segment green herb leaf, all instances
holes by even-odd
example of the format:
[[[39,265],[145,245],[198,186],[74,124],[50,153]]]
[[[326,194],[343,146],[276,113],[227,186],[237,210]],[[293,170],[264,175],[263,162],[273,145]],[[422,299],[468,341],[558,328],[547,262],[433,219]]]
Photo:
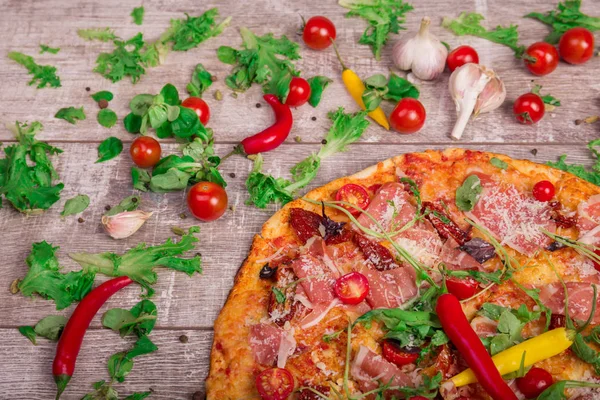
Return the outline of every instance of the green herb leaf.
[[[308,102],[313,107],[317,107],[321,100],[322,95],[327,86],[333,81],[329,78],[324,76],[315,76],[308,79],[307,81],[311,89],[311,93]]]
[[[85,120],[86,118],[83,107],[77,108],[71,106],[67,108],[62,108],[55,114],[55,118],[63,119],[72,124],[76,124],[76,121],[81,120]]]
[[[145,170],[134,167],[132,167],[131,172],[133,188],[146,192],[148,189],[147,185],[150,183],[151,178],[149,173]]]
[[[111,309],[105,312],[102,317],[102,325],[120,333],[122,338],[132,333],[139,337],[146,336],[153,330],[157,316],[157,310],[155,304],[149,300],[145,299],[138,303],[130,310],[118,308]]]
[[[217,24],[216,21],[219,15],[217,8],[213,8],[208,10],[203,14],[197,17],[192,17],[186,14],[187,19],[172,19],[170,28],[163,36],[162,43],[173,42],[173,51],[186,51],[195,48],[201,43],[210,38],[218,35],[230,24],[231,16]]]
[[[199,132],[205,131],[204,127],[201,123],[195,111],[186,107],[178,106],[180,111],[178,117],[171,123],[172,133],[176,136],[182,138],[188,138]]]
[[[175,86],[169,83],[167,83],[161,90],[160,94],[164,97],[164,102],[168,104],[168,105],[175,106],[179,105],[181,102],[179,96],[178,91]]]
[[[18,329],[20,333],[33,343],[34,345],[38,345],[37,344],[36,340],[37,336],[33,326],[20,326]]]
[[[99,124],[107,128],[110,128],[116,124],[117,120],[117,116],[115,112],[107,108],[105,109],[101,109],[98,113],[97,118],[97,122],[98,120]]]
[[[277,303],[283,304],[286,300],[286,296],[285,295],[281,290],[274,286],[272,287],[272,291],[275,296]]]
[[[123,149],[123,145],[121,140],[115,137],[109,137],[100,144],[98,148],[98,160],[95,162],[98,163],[103,162],[111,159],[117,156],[121,153]]]
[[[543,86],[537,85],[536,84],[532,90],[532,93],[537,94],[541,98],[544,103],[550,106],[555,107],[561,106],[561,101],[556,98],[550,95],[543,95],[540,93]],[[546,111],[549,111],[548,107],[546,107]]]
[[[455,201],[458,208],[462,211],[471,211],[474,207],[478,200],[479,196],[482,192],[482,188],[480,180],[477,175],[469,175],[465,180],[461,186],[456,191],[456,197]]]
[[[592,32],[600,30],[600,18],[588,16],[580,11],[581,4],[581,0],[567,0],[558,3],[557,9],[550,11],[545,14],[534,12],[525,15],[526,18],[531,18],[536,19],[550,26],[553,30],[544,40],[551,44],[557,44],[563,34],[568,30],[574,27],[584,27]]]
[[[90,200],[88,196],[84,194],[80,194],[67,200],[64,207],[63,211],[61,212],[61,216],[65,217],[65,216],[77,214],[83,212],[89,206]]]
[[[136,115],[132,112],[125,117],[123,121],[125,129],[130,133],[134,134],[139,133],[140,133],[142,122],[142,117]]]
[[[133,22],[137,25],[142,25],[145,11],[143,6],[141,6],[133,9],[131,13],[131,17],[133,18]]]
[[[133,359],[138,356],[148,354],[158,350],[158,347],[153,343],[150,340],[147,336],[143,336],[137,340],[133,348],[127,352],[118,353],[111,356],[108,361],[108,367],[110,378],[120,382],[124,382],[125,378],[130,372],[133,367]]]
[[[392,100],[396,102],[404,98],[413,98],[418,99],[420,94],[419,89],[407,80],[398,76],[391,72],[389,80],[387,84],[388,91],[384,94],[383,98],[386,100]]]
[[[49,46],[44,44],[40,44],[40,53],[38,54],[42,54],[47,52],[53,54],[57,54],[60,50],[60,48],[53,48]]]
[[[137,209],[141,203],[141,197],[136,195],[132,195],[125,198],[117,205],[113,207],[104,214],[104,216],[112,216],[124,212],[128,212],[133,211]]]
[[[492,157],[490,160],[490,164],[500,169],[505,170],[508,168],[508,164],[504,161],[496,157]]]
[[[271,203],[280,203],[283,205],[293,200],[293,196],[284,189],[290,182],[282,178],[276,178],[262,173],[263,157],[259,152],[254,161],[254,166],[245,183],[250,196],[246,202],[248,205],[253,204],[259,208],[264,208]]]
[[[368,112],[375,110],[380,104],[382,100],[389,100],[397,102],[403,98],[409,97],[414,98],[418,98],[420,94],[419,90],[411,83],[405,79],[391,73],[389,80],[382,74],[373,75],[365,80],[365,90],[362,96],[363,101]]]
[[[570,173],[595,185],[600,186],[600,162],[599,153],[596,147],[600,146],[600,138],[589,142],[587,146],[592,153],[595,159],[595,163],[591,170],[586,169],[584,165],[568,164],[565,161],[567,156],[562,154],[557,162],[548,162],[547,165]]]
[[[145,45],[142,34],[138,33],[137,35],[126,41],[115,39],[113,41],[115,48],[112,53],[101,53],[96,60],[96,67],[93,71],[97,72],[114,83],[119,81],[125,77],[130,77],[132,83],[137,83],[142,75],[145,74],[145,69],[143,66],[142,54],[140,52]]]
[[[562,380],[564,381],[558,381],[543,391],[537,398],[537,400],[564,400],[568,399],[565,393],[565,389],[569,388],[588,387],[592,388],[596,388],[600,387],[600,385],[592,382],[582,381]]]
[[[104,42],[112,41],[119,38],[114,34],[114,31],[110,28],[106,27],[106,28],[79,29],[77,32],[78,36],[88,41],[97,40]]]
[[[101,91],[91,95],[94,101],[98,102],[101,100],[105,100],[110,102],[113,98],[113,93],[109,91]]]
[[[191,81],[187,84],[186,89],[190,96],[201,97],[205,90],[207,90],[213,83],[212,79],[212,75],[206,70],[202,64],[197,64],[193,72]]]
[[[56,74],[57,68],[49,65],[38,65],[32,57],[19,52],[8,52],[8,57],[26,68],[33,77],[32,78],[28,85],[32,85],[37,84],[37,88],[43,88],[47,86],[55,88],[61,86],[60,78]]]
[[[149,108],[153,105],[155,96],[150,94],[138,94],[130,100],[129,106],[133,114],[141,117],[148,112]]]
[[[57,341],[59,338],[68,320],[66,317],[58,315],[49,315],[41,320],[35,325],[34,330],[37,335],[48,339],[52,341]]]

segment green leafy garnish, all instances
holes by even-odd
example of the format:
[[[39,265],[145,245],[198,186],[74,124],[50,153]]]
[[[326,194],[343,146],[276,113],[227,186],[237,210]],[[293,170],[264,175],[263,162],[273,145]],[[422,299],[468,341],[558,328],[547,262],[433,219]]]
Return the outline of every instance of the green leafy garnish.
[[[157,317],[157,309],[155,304],[151,300],[144,299],[129,310],[118,308],[111,309],[105,312],[102,317],[102,325],[120,333],[122,338],[132,333],[139,337],[147,335],[151,332],[155,324]]]
[[[523,329],[528,322],[534,321],[539,319],[541,315],[541,311],[529,311],[523,303],[517,310],[489,303],[484,303],[479,313],[495,321],[499,321],[497,326],[498,334],[489,339],[489,346],[491,355],[494,355],[525,340],[521,335]]]
[[[64,186],[61,182],[53,186],[53,181],[59,178],[48,156],[61,153],[62,150],[35,139],[35,135],[43,129],[42,124],[36,121],[28,125],[16,122],[14,128],[14,132],[18,143],[5,147],[4,150],[6,157],[0,160],[0,195],[4,195],[7,200],[18,210],[25,213],[36,213],[49,208],[59,200],[59,195]]]
[[[479,196],[482,192],[482,188],[480,180],[477,175],[469,175],[465,180],[461,186],[456,191],[456,197],[455,202],[458,208],[462,211],[471,211],[474,207],[478,200]]]
[[[508,164],[504,161],[496,157],[492,157],[490,160],[490,164],[500,169],[505,170],[508,168]]]
[[[595,185],[600,186],[600,152],[595,148],[600,145],[600,138],[589,142],[587,146],[596,160],[590,171],[584,165],[568,164],[565,162],[567,155],[560,155],[558,162],[547,162],[547,165],[570,173]]]
[[[105,100],[110,102],[113,98],[114,97],[112,92],[108,91],[101,91],[91,95],[94,101],[98,102],[101,100]]]
[[[340,5],[351,10],[346,15],[346,17],[358,16],[366,20],[369,24],[359,40],[359,44],[364,44],[370,46],[377,61],[381,59],[381,52],[388,39],[390,33],[397,33],[405,28],[401,26],[405,21],[405,14],[413,9],[412,5],[399,0],[339,0]]]
[[[273,286],[272,289],[272,291],[275,296],[277,303],[281,303],[279,304],[285,303],[286,299],[286,297],[284,293],[278,288]]]
[[[600,18],[589,16],[580,12],[581,0],[568,0],[558,3],[557,9],[550,11],[545,14],[534,12],[525,15],[526,18],[531,18],[536,19],[550,26],[553,30],[544,40],[549,43],[556,44],[559,42],[561,36],[568,30],[574,27],[582,27],[587,29],[592,32],[600,30]]]
[[[143,6],[141,6],[133,9],[130,15],[133,19],[133,22],[137,25],[142,25],[144,16],[145,10]]]
[[[590,382],[582,381],[562,380],[564,381],[558,381],[553,384],[542,392],[537,398],[536,400],[565,400],[569,398],[565,393],[565,389],[569,388],[588,387],[592,388],[596,388],[600,387],[600,384]]]
[[[55,118],[63,119],[72,124],[76,124],[76,121],[85,120],[86,116],[83,107],[78,108],[72,107],[58,109],[60,110],[55,114]]]
[[[117,205],[111,208],[103,216],[112,216],[124,212],[132,211],[136,210],[139,206],[141,202],[141,197],[134,195],[125,198]]]
[[[79,29],[77,32],[78,36],[88,41],[97,40],[104,42],[112,41],[113,40],[118,39],[114,32],[111,28],[105,27],[107,28],[101,28]]]
[[[137,83],[142,75],[145,74],[144,62],[143,61],[141,51],[145,44],[142,34],[139,33],[130,39],[125,41],[118,39],[113,40],[115,48],[111,53],[101,53],[96,60],[96,67],[93,71],[97,72],[114,83],[119,81],[125,77],[130,77],[132,83]]]
[[[60,48],[54,48],[44,44],[40,44],[40,53],[38,54],[42,54],[47,52],[53,54],[57,54],[60,50]]]
[[[195,48],[201,43],[210,38],[219,35],[230,24],[231,16],[217,24],[216,20],[219,15],[217,8],[211,8],[201,15],[197,17],[192,17],[186,14],[187,19],[171,19],[171,26],[163,36],[162,43],[173,42],[173,51],[186,51]]]
[[[368,112],[375,110],[380,104],[382,100],[391,100],[395,102],[407,97],[418,99],[420,92],[414,85],[405,79],[391,73],[389,80],[382,74],[373,75],[364,81],[365,89],[362,98]]]
[[[212,75],[206,70],[202,64],[197,64],[193,72],[191,81],[187,84],[186,89],[190,96],[201,97],[203,93],[206,89],[212,85]]]
[[[244,92],[254,83],[262,85],[264,93],[276,94],[284,103],[289,91],[289,87],[292,77],[300,75],[291,60],[296,60],[300,58],[298,44],[289,40],[285,35],[277,39],[271,33],[261,36],[257,36],[246,28],[242,27],[240,31],[243,41],[244,50],[239,50],[226,46],[219,47],[217,54],[220,61],[224,63],[234,65],[232,73],[224,79],[228,87],[239,92]]]
[[[19,332],[25,336],[36,346],[37,335],[48,339],[52,341],[56,341],[58,340],[63,329],[67,322],[67,318],[59,315],[49,315],[41,320],[34,326],[23,326],[18,328]]]
[[[98,160],[95,162],[98,163],[103,162],[111,159],[117,156],[122,152],[123,148],[123,144],[121,140],[115,137],[109,137],[100,144],[98,148]]]
[[[120,382],[124,382],[125,378],[129,373],[133,367],[133,359],[138,356],[148,354],[158,350],[158,348],[147,336],[143,336],[137,340],[133,348],[128,351],[115,354],[110,357],[108,361],[108,367],[110,379]]]
[[[132,167],[131,171],[132,183],[134,188],[142,191],[146,192],[148,189],[147,185],[150,183],[151,177],[148,171],[134,167]]]
[[[18,329],[19,333],[20,333],[28,339],[32,344],[37,345],[36,338],[37,340],[37,335],[34,329],[34,327],[30,326],[20,326]]]
[[[445,16],[442,22],[442,26],[459,36],[470,35],[482,38],[491,41],[495,43],[502,44],[512,49],[515,53],[515,57],[520,58],[526,50],[525,46],[518,44],[519,37],[516,24],[508,27],[497,26],[494,30],[489,30],[482,26],[481,21],[485,19],[481,14],[462,12],[457,19],[453,20]]]
[[[291,182],[282,178],[275,178],[270,175],[266,175],[262,173],[263,158],[262,154],[258,153],[254,161],[254,166],[245,183],[250,195],[249,199],[246,202],[246,204],[253,204],[259,208],[265,208],[268,204],[275,203],[285,204],[293,200],[293,195],[285,189]]]
[[[321,100],[322,95],[327,86],[333,81],[329,78],[324,76],[315,76],[308,79],[307,81],[310,87],[311,91],[310,97],[308,101],[312,107],[317,107]]]
[[[542,88],[542,86],[536,84],[532,90],[532,93],[536,94],[541,97],[542,101],[547,105],[546,107],[546,111],[549,111],[556,107],[561,106],[561,101],[556,98],[550,95],[542,95],[540,92]],[[548,105],[549,106],[553,107],[549,110]]]
[[[118,391],[114,389],[111,382],[107,382],[104,380],[100,380],[102,381],[95,382],[92,386],[95,392],[86,394],[81,400],[117,400],[119,397]],[[146,398],[152,394],[151,390],[146,392],[136,392],[124,398],[123,400],[142,400]]]
[[[64,207],[63,211],[61,212],[61,216],[65,217],[66,216],[80,213],[84,211],[89,205],[90,201],[89,196],[84,194],[80,194],[67,200]]]
[[[57,68],[49,65],[38,65],[32,57],[19,52],[12,51],[7,54],[9,58],[25,67],[32,76],[32,78],[28,85],[32,85],[37,84],[37,88],[43,88],[47,86],[55,88],[61,86],[60,78],[56,74]]]

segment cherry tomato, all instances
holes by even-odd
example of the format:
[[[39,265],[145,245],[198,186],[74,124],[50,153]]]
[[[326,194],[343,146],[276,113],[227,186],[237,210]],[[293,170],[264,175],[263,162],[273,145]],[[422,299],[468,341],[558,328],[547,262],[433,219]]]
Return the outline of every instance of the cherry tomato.
[[[447,66],[452,73],[456,68],[468,63],[472,63],[479,64],[479,59],[478,54],[475,49],[471,47],[466,45],[462,45],[454,49],[448,54],[447,59]]]
[[[321,16],[316,16],[310,18],[306,23],[303,30],[303,40],[308,47],[315,50],[322,50],[328,47],[332,44],[332,39],[336,40],[336,29],[333,23],[328,18]]]
[[[546,389],[553,384],[553,378],[549,372],[541,368],[534,367],[527,372],[524,377],[518,378],[516,380],[516,385],[526,398],[531,399],[536,398]]]
[[[221,217],[224,213],[227,207],[228,201],[228,197],[226,191],[218,184],[210,182],[200,182],[191,187],[187,197],[188,208],[197,219],[207,222],[215,220]]]
[[[293,77],[290,83],[289,93],[286,100],[285,104],[291,107],[298,107],[303,105],[309,100],[311,92],[310,86],[306,80],[300,77]]]
[[[463,300],[471,297],[476,294],[479,290],[479,286],[478,282],[470,278],[448,278],[446,281],[446,285],[449,293],[455,295],[459,300]]]
[[[426,117],[426,111],[422,104],[418,100],[411,98],[405,98],[400,100],[394,109],[391,113],[389,118],[390,126],[399,133],[406,134],[415,133],[423,127]]]
[[[555,193],[555,188],[551,181],[543,180],[536,183],[533,188],[532,193],[535,199],[541,202],[548,202],[554,197]]]
[[[339,189],[336,194],[336,201],[342,201],[347,202],[353,204],[357,206],[361,209],[366,209],[370,202],[370,198],[368,193],[366,189],[362,186],[357,184],[346,184]],[[343,205],[352,215],[357,215],[361,212],[353,207]]]
[[[262,400],[286,400],[293,391],[294,389],[294,380],[292,374],[287,369],[274,367],[261,372],[256,378],[256,387]]]
[[[136,165],[142,168],[148,168],[157,164],[161,157],[161,147],[158,141],[151,137],[147,136],[140,136],[133,141],[130,148],[130,154],[133,161]]]
[[[398,345],[389,340],[385,340],[383,343],[383,356],[386,360],[395,364],[399,366],[402,366],[410,364],[415,363],[419,356],[419,352],[406,352]]]
[[[555,70],[559,61],[559,56],[558,52],[554,46],[545,42],[536,42],[527,48],[524,59],[525,64],[529,71],[535,75],[541,76],[549,74]]]
[[[181,105],[184,107],[189,108],[195,111],[203,125],[207,125],[209,121],[210,117],[210,110],[207,104],[203,99],[196,97],[189,97],[183,101]]]
[[[545,111],[545,107],[541,97],[533,93],[526,93],[517,98],[512,108],[517,120],[523,124],[531,124],[536,123],[543,118]]]
[[[345,304],[349,304],[353,305],[362,302],[367,296],[369,292],[369,283],[366,277],[362,274],[358,272],[351,272],[344,275],[337,279],[334,286],[334,291],[337,297]]]
[[[568,30],[564,33],[559,42],[559,52],[563,60],[571,64],[581,64],[586,62],[593,56],[594,50],[594,35],[588,30],[581,27],[577,27]]]

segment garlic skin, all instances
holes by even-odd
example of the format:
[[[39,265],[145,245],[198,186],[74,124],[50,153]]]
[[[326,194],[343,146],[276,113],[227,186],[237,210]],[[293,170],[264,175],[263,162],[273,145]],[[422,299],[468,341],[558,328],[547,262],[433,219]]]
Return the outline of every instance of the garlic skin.
[[[139,230],[146,220],[151,217],[153,213],[139,210],[128,211],[109,216],[104,215],[102,218],[102,224],[107,234],[115,239],[121,239],[129,237]]]
[[[472,114],[475,117],[481,113],[489,112],[499,107],[504,101],[506,97],[506,90],[503,83],[493,70],[481,65],[472,63],[468,63],[456,69],[452,74],[449,81],[449,91],[456,105],[456,109],[458,117],[457,121],[452,131],[451,137],[456,140],[460,139]]]
[[[416,77],[422,80],[435,80],[444,70],[448,53],[447,49],[438,38],[429,31],[429,26],[431,21],[428,17],[424,17],[421,22],[419,31],[415,34],[406,34],[395,45],[392,52],[392,58],[395,65],[401,70],[406,71],[411,70]]]

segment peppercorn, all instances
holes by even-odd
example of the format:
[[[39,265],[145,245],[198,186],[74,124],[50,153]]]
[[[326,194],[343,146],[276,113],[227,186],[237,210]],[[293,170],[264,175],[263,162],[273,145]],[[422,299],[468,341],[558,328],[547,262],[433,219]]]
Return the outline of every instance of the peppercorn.
[[[312,122],[313,121],[316,121],[318,119],[316,118],[318,117],[315,116],[311,117]]]
[[[85,90],[89,92],[91,89],[90,87],[86,87]]]
[[[228,175],[232,178],[235,178],[236,176],[236,174],[232,172],[233,173],[231,173]]]
[[[321,142],[322,145],[326,145],[327,144],[327,140],[325,139],[324,138]]]
[[[108,107],[109,104],[107,100],[106,99],[102,99],[98,101],[98,105],[100,109],[104,109]]]
[[[184,335],[182,335],[179,337],[179,341],[184,344],[189,342],[189,340],[188,336]]]
[[[78,220],[79,223],[83,223],[84,221],[85,220],[81,217],[79,217]]]

